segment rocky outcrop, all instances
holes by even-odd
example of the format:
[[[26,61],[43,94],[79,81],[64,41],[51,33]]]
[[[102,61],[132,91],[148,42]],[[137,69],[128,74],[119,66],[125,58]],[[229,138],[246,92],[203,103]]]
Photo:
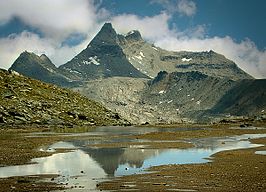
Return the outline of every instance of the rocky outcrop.
[[[65,126],[84,125],[119,125],[128,124],[128,122],[122,119],[119,115],[108,110],[100,104],[80,95],[80,94],[66,89],[62,89],[55,86],[31,79],[20,75],[16,72],[0,70],[0,124],[8,125],[21,124],[61,125]]]

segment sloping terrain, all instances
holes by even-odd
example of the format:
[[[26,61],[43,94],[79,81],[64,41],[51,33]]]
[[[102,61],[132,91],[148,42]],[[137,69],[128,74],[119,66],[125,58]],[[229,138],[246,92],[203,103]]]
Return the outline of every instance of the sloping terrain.
[[[39,56],[33,53],[30,53],[26,51],[22,53],[21,53],[9,70],[13,70],[18,72],[23,75],[36,79],[40,80],[44,82],[50,83],[62,86],[67,86],[69,87],[73,86],[77,86],[79,83],[72,80],[65,75],[67,75],[71,77],[70,74],[65,71],[59,70],[50,60],[47,56],[43,54],[43,55]]]
[[[242,80],[236,81],[226,78],[221,78],[209,76],[198,72],[187,72],[183,73],[177,72],[171,73],[161,72],[152,80],[137,78],[127,78],[119,77],[90,81],[85,85],[74,90],[88,97],[100,102],[110,109],[115,111],[125,118],[132,122],[140,124],[148,122],[152,124],[157,123],[203,122],[207,122],[218,121],[231,115],[238,116],[251,116],[259,114],[266,108],[265,98],[266,88],[266,80]]]
[[[243,80],[236,82],[234,86],[228,91],[226,93],[217,103],[212,109],[212,110],[209,112],[214,114],[221,113],[235,115],[251,115],[255,114],[262,113],[266,110],[266,80],[264,79],[258,79],[254,80]]]
[[[84,95],[96,101],[101,102],[105,106],[110,109],[111,109],[115,112],[119,113],[123,118],[127,119],[136,124],[146,122],[154,116],[149,110],[153,110],[153,106],[146,106],[141,103],[141,99],[143,90],[147,85],[148,79],[139,78],[119,77],[111,77],[113,78],[108,78],[100,80],[96,80],[88,81],[85,85],[80,87],[74,88],[74,90],[79,92]]]
[[[62,89],[52,85],[48,84],[22,76],[15,72],[9,72],[4,70],[0,70],[0,124],[35,124],[58,125],[109,125],[126,124],[127,122],[120,118],[119,115],[108,110],[100,104],[80,95],[80,94],[66,89]]]
[[[117,42],[118,36],[110,23],[106,23],[99,32],[85,49],[70,61],[63,65],[58,68],[60,68],[76,74],[80,80],[91,80],[95,79],[111,77],[115,76],[143,78],[148,77],[142,73],[135,68],[127,59],[122,49]]]
[[[234,80],[245,79],[250,79],[254,78],[242,70],[232,61],[228,59],[224,56],[213,51],[199,52],[191,52],[183,51],[179,52],[167,51],[153,45],[143,40],[139,32],[137,31],[131,31],[124,37],[120,37],[120,44],[129,61],[139,70],[150,77],[155,77],[160,71],[175,72],[185,72],[198,71],[204,74],[215,77],[227,77]]]

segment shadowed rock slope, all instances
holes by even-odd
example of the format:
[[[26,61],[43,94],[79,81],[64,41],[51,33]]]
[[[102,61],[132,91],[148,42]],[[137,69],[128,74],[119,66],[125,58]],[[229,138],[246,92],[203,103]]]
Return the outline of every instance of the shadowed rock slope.
[[[61,86],[65,86],[69,87],[76,86],[80,83],[72,80],[69,78],[74,77],[67,71],[61,70],[56,67],[50,60],[47,56],[43,54],[43,55],[39,56],[33,53],[30,53],[26,51],[22,53],[21,53],[9,70],[13,70],[18,72],[23,75],[36,79],[43,81],[43,82],[55,84]]]
[[[128,77],[143,78],[148,77],[142,73],[138,70],[127,60],[126,56],[123,51],[118,42],[119,35],[115,31],[110,23],[105,23],[99,32],[84,50],[76,56],[70,61],[63,65],[58,68],[63,69],[75,74],[77,79],[82,80],[89,80],[102,78],[106,78],[115,76]]]
[[[99,103],[92,101],[78,93],[65,89],[58,88],[58,87],[25,77],[14,72],[9,72],[4,70],[0,70],[0,124],[33,124],[56,125],[66,125],[70,126],[75,125],[118,125],[127,124],[128,122],[120,118],[119,115],[108,110]]]
[[[137,123],[143,123],[148,122],[152,124],[157,123],[170,123],[193,122],[209,122],[218,121],[231,115],[238,116],[247,116],[261,114],[266,107],[266,84],[265,80],[244,80],[234,81],[228,78],[221,78],[209,76],[199,72],[175,72],[171,73],[161,72],[152,80],[137,78],[130,78],[120,77],[89,81],[82,87],[75,88],[75,90],[101,103],[110,109],[114,110],[124,118],[128,119],[132,122]]]

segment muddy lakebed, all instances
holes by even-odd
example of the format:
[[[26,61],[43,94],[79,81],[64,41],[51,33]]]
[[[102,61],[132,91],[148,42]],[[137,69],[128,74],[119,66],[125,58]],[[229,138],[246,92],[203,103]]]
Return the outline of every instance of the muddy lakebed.
[[[99,191],[98,187],[100,183],[108,181],[125,176],[131,176],[150,173],[147,170],[155,166],[202,164],[212,162],[212,155],[221,152],[241,149],[258,148],[265,145],[251,143],[252,139],[266,138],[266,132],[263,128],[255,129],[240,130],[238,135],[224,134],[215,134],[209,137],[193,137],[189,138],[189,133],[194,132],[204,133],[214,131],[210,128],[163,128],[141,127],[97,127],[87,132],[75,133],[35,132],[23,135],[26,139],[37,138],[51,137],[55,136],[65,138],[48,145],[41,146],[36,150],[52,154],[49,156],[31,159],[31,164],[0,167],[0,178],[18,177],[40,175],[51,175],[51,178],[41,179],[45,182],[51,182],[64,187],[64,190],[71,191]],[[175,140],[167,139],[149,138],[150,135],[165,134],[188,134],[188,138],[179,138]],[[265,150],[257,150],[254,154],[265,155]],[[126,187],[135,189],[135,184],[128,183]],[[228,132],[232,131],[232,134],[239,129],[228,129]],[[143,137],[147,134],[147,138]]]

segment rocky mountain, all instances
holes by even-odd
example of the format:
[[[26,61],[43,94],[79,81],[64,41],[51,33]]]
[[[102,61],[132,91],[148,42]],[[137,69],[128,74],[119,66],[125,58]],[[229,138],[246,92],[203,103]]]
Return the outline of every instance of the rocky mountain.
[[[156,76],[160,71],[175,72],[185,72],[198,71],[204,74],[209,75],[215,77],[227,77],[234,80],[245,79],[250,79],[254,78],[242,70],[232,61],[228,59],[224,56],[213,51],[201,52],[191,52],[183,51],[179,52],[167,51],[153,45],[143,40],[139,32],[135,30],[130,32],[125,36],[120,36],[119,42],[130,63],[136,67],[140,71],[152,78]]]
[[[123,51],[118,42],[119,35],[115,31],[110,23],[105,23],[99,32],[85,49],[70,61],[63,65],[58,68],[63,69],[75,74],[79,80],[86,80],[104,78],[116,76],[127,77],[143,78],[148,77],[142,73],[138,70],[127,60],[126,56]]]
[[[16,71],[23,75],[36,79],[49,83],[56,84],[62,86],[67,86],[69,87],[78,85],[78,82],[71,80],[68,76],[72,77],[65,71],[58,69],[51,61],[47,56],[43,54],[43,55],[39,56],[33,53],[30,53],[26,51],[22,53],[21,53],[14,63],[11,67],[10,70]]]
[[[82,125],[120,125],[127,124],[128,122],[120,118],[119,114],[111,112],[100,104],[80,95],[81,94],[66,89],[62,89],[50,84],[48,84],[22,76],[16,72],[10,71],[0,70],[0,124],[12,124],[10,125],[19,124],[29,124],[52,125],[61,125],[65,126]]]
[[[179,52],[167,51],[145,41],[138,30],[132,31],[125,35],[117,34],[110,23],[106,23],[87,47],[71,60],[58,68],[44,55],[39,56],[24,51],[10,68],[27,76],[58,85],[72,88],[73,90],[101,103],[108,108],[118,113],[123,117],[134,123],[167,123],[190,122],[212,122],[231,115],[244,116],[259,114],[266,108],[265,89],[266,85],[264,80],[257,80],[242,70],[232,61],[214,51],[198,52],[183,51]]]
[[[204,74],[215,77],[227,77],[234,80],[245,79],[254,79],[251,76],[239,68],[234,62],[229,60],[223,56],[213,51],[203,52],[189,52],[183,51],[179,52],[167,51],[153,45],[145,41],[137,30],[132,31],[125,35],[117,34],[110,23],[105,23],[97,35],[93,39],[86,48],[71,60],[58,68],[44,55],[38,56],[32,53],[25,52],[20,55],[10,69],[14,70],[24,75],[44,81],[62,86],[71,87],[75,86],[83,81],[113,77],[153,78],[161,71],[174,72],[185,72],[198,71]]]

